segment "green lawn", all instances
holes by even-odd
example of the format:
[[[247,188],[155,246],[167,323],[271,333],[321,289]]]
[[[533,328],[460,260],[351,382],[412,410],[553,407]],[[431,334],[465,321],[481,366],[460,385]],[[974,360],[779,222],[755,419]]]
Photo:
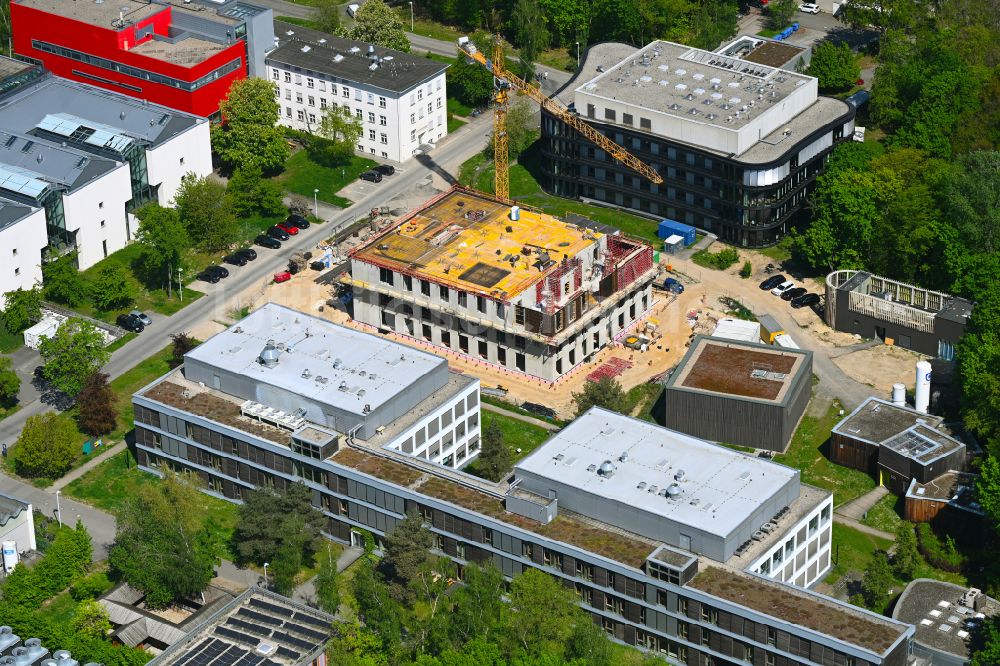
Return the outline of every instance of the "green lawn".
[[[865,525],[891,533],[895,533],[899,526],[904,521],[897,508],[902,509],[902,504],[901,499],[890,493],[877,502],[867,513],[866,517],[861,521]]]
[[[566,48],[556,48],[546,50],[539,54],[537,62],[538,64],[569,72],[575,72],[577,63],[576,48],[575,44]]]
[[[466,124],[466,121],[461,120],[449,113],[447,119],[447,130],[449,134],[454,132],[458,129]]]
[[[469,116],[473,111],[472,107],[466,105],[457,99],[448,96],[447,101],[447,107],[448,113],[458,116],[465,117]]]
[[[457,39],[468,34],[470,32],[459,27],[446,25],[415,14],[413,20],[413,33],[419,35],[456,44],[457,53]],[[395,9],[406,31],[410,31],[411,23],[410,7],[405,3]]]
[[[832,463],[827,457],[830,433],[834,425],[840,420],[839,411],[842,406],[835,400],[822,418],[817,418],[807,415],[803,417],[786,454],[774,456],[774,461],[801,470],[803,482],[832,491],[834,495],[834,504],[837,506],[860,496],[875,487],[875,482],[868,474]]]
[[[295,17],[285,16],[276,16],[275,20],[281,21],[295,25],[316,30],[319,30],[319,26],[317,22],[313,20]]]
[[[653,412],[663,392],[663,385],[659,383],[644,383],[636,386],[629,390],[626,395],[627,405],[627,413],[644,420],[656,423]]]
[[[772,260],[780,262],[789,260],[792,254],[791,249],[792,236],[786,236],[778,243],[766,248],[757,249],[756,251]]]
[[[354,156],[349,164],[343,167],[329,168],[312,161],[305,150],[298,150],[287,160],[284,172],[277,177],[277,181],[288,190],[312,200],[315,188],[319,190],[318,198],[326,203],[343,208],[350,206],[352,202],[336,193],[357,178],[360,174],[376,165],[376,162],[366,158]]]
[[[514,418],[484,410],[480,413],[482,417],[482,429],[484,430],[493,422],[499,423],[504,442],[510,450],[514,461],[518,461],[528,455],[550,436],[549,432],[543,428]],[[473,461],[463,470],[468,473],[478,475],[477,461]],[[519,454],[517,449],[521,449]]]
[[[12,334],[7,331],[2,313],[0,313],[0,353],[12,353],[24,345],[23,333],[16,333]]]
[[[891,541],[875,537],[835,522],[832,526],[832,567],[825,580],[829,584],[833,584],[844,575],[852,571],[860,573],[864,571],[873,557],[876,549],[888,550],[892,543]]]
[[[482,402],[496,406],[505,410],[547,422],[560,427],[564,426],[565,422],[553,418],[549,418],[537,415],[503,399],[488,395],[483,394],[481,397]]]

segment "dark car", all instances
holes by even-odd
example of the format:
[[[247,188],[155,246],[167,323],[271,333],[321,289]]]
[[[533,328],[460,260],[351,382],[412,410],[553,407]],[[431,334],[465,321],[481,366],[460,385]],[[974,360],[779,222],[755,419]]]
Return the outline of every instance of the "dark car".
[[[206,270],[201,272],[197,275],[197,279],[206,282],[214,284],[219,282],[221,278],[218,274]]]
[[[129,313],[120,315],[117,317],[116,322],[118,326],[128,331],[135,333],[141,333],[144,329],[144,325],[138,316]]]
[[[794,308],[811,307],[818,304],[820,301],[820,295],[813,293],[806,293],[792,300],[790,305]]]
[[[537,403],[527,402],[521,403],[521,408],[531,413],[547,418],[555,418],[556,414],[554,410],[546,406]]]
[[[797,287],[796,288],[788,289],[780,295],[783,300],[790,301],[800,296],[804,295],[808,291],[802,287]]]
[[[257,257],[256,251],[251,248],[244,248],[239,250],[234,254],[241,255],[248,261],[254,261]]]
[[[271,249],[280,249],[282,245],[280,241],[266,234],[260,234],[255,239],[255,243],[260,246]]]
[[[310,222],[303,216],[295,214],[291,214],[285,221],[285,226],[293,226],[299,229],[306,229],[310,227]]]
[[[382,178],[382,174],[374,170],[370,170],[362,173],[359,177],[363,180],[375,183],[381,182]]]
[[[290,237],[288,233],[276,226],[272,226],[267,229],[266,234],[272,238],[283,241],[287,241]]]
[[[759,286],[761,290],[769,291],[786,281],[785,276],[778,274],[770,277],[761,282]]]
[[[676,294],[680,294],[684,292],[684,285],[679,281],[676,278],[668,277],[664,280],[663,287],[664,289],[671,292]]]
[[[217,276],[221,279],[229,277],[229,270],[221,266],[215,265],[210,265],[205,268],[204,272],[209,274],[213,274]]]
[[[376,165],[372,170],[377,172],[383,176],[390,176],[394,175],[395,171],[394,167],[390,165]]]
[[[224,262],[232,265],[241,266],[245,266],[247,263],[247,258],[242,254],[238,252],[223,257]]]
[[[325,270],[327,266],[326,262],[321,260],[311,261],[310,267],[312,270],[319,271]]]

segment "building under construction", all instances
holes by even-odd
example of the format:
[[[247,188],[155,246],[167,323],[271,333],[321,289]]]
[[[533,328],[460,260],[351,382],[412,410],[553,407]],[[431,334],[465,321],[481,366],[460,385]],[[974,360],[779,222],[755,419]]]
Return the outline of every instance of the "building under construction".
[[[342,279],[354,289],[354,318],[358,321],[480,359],[504,368],[554,382],[629,328],[651,306],[651,286],[655,273],[651,248],[640,242],[568,223],[546,214],[514,207],[482,193],[456,187],[431,200],[352,252],[350,275]]]

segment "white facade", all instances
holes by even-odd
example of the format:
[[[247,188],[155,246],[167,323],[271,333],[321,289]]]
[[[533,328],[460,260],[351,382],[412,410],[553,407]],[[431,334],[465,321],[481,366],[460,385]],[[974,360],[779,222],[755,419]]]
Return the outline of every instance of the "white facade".
[[[117,167],[96,180],[62,195],[67,230],[76,232],[78,263],[80,270],[89,268],[110,254],[126,246],[129,240],[127,216],[125,205],[132,197],[130,174],[128,164],[120,163]]]
[[[161,206],[172,206],[173,200],[180,186],[182,177],[188,173],[193,173],[200,177],[212,174],[212,162],[210,136],[210,123],[203,121],[197,125],[167,141],[146,151],[148,179],[151,185],[159,185],[158,202]],[[131,229],[132,236],[136,230],[134,225]]]
[[[403,162],[415,154],[420,145],[437,143],[447,135],[447,108],[445,75],[443,71],[399,94],[365,82],[353,82],[318,73],[310,75],[294,72],[282,63],[268,62],[270,77],[277,87],[276,95],[281,107],[279,124],[303,131],[316,132],[327,108],[346,108],[362,123],[363,131],[356,147],[357,152],[371,158]]]
[[[823,578],[831,567],[831,555],[833,496],[830,495],[787,530],[784,538],[777,540],[774,545],[752,563],[746,570],[779,581],[805,588],[809,588]]]
[[[480,385],[477,380],[465,390],[454,395],[445,403],[396,437],[386,448],[452,468],[462,468],[478,456],[481,448],[480,439],[481,426],[480,421],[479,390]]]
[[[28,289],[42,282],[42,275],[40,259],[42,251],[48,244],[44,212],[41,208],[31,209],[26,216],[0,230],[0,256],[4,257],[4,266],[0,271],[0,293],[6,294],[19,288]]]
[[[33,519],[33,508],[31,504],[0,494],[0,519],[7,518],[0,525],[0,542],[15,542],[16,551],[20,554],[35,550],[37,549]]]

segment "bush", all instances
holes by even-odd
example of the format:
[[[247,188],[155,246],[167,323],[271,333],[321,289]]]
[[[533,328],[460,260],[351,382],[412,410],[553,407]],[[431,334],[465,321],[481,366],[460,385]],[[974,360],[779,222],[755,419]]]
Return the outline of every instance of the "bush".
[[[727,269],[737,262],[739,258],[739,254],[735,248],[728,247],[717,253],[710,253],[706,250],[700,250],[692,256],[692,260],[697,264],[704,267],[720,270]]]
[[[946,536],[943,542],[928,523],[919,523],[917,527],[917,537],[919,550],[929,564],[937,568],[950,572],[959,572],[964,562],[964,558],[956,549],[954,541],[950,536]]]
[[[750,261],[746,261],[743,265],[740,272],[740,277],[744,279],[749,279],[752,274],[752,265]]]
[[[5,579],[2,589],[3,600],[8,607],[38,608],[43,602],[60,592],[84,574],[91,562],[92,550],[90,537],[83,525],[78,522],[75,528],[64,527],[60,530],[44,556],[31,567],[21,564]]]
[[[94,572],[82,578],[74,583],[70,588],[70,594],[73,599],[77,601],[81,601],[89,599],[96,599],[109,590],[113,585],[105,572]]]

